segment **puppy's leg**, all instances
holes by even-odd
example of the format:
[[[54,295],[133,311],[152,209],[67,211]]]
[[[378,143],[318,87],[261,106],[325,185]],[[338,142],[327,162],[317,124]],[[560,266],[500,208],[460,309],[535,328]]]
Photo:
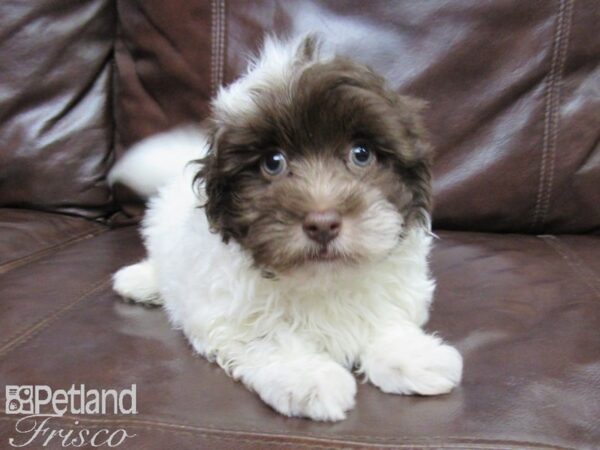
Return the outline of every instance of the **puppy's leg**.
[[[113,288],[118,294],[127,299],[140,303],[154,305],[159,305],[164,302],[160,296],[155,272],[150,260],[146,259],[136,264],[124,267],[113,275]]]
[[[337,421],[345,418],[345,412],[353,407],[356,390],[356,382],[352,374],[325,354],[317,352],[298,337],[286,332],[286,337],[266,338],[252,342],[234,352],[233,358],[229,360],[220,352],[217,360],[224,363],[229,369],[233,377],[240,380],[259,395],[263,401],[280,413],[287,416],[306,417],[314,420],[327,421]]]
[[[413,323],[403,323],[378,331],[361,356],[361,370],[371,382],[387,393],[433,395],[448,393],[459,384],[462,373],[462,357],[455,348],[444,343],[440,338],[427,334]]]

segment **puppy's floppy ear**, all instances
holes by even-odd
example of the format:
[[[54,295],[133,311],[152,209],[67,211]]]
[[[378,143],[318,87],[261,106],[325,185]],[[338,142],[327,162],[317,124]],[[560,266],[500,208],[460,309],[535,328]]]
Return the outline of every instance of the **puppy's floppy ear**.
[[[403,161],[399,169],[404,181],[413,196],[407,212],[407,223],[414,223],[429,229],[431,225],[432,195],[431,174],[431,168],[433,160],[433,154],[432,147],[429,143],[427,133],[423,123],[422,112],[426,106],[425,102],[414,98],[398,95],[395,102],[395,106],[401,126],[404,132],[404,139],[407,145],[403,152]]]
[[[203,206],[210,226],[212,231],[220,233],[226,243],[231,237],[228,225],[227,214],[231,207],[231,193],[228,178],[223,171],[220,166],[218,155],[218,148],[220,137],[220,133],[219,129],[216,125],[210,124],[208,126],[210,134],[209,149],[205,157],[197,161],[201,166],[194,179],[195,184],[197,189],[203,189],[205,193],[206,201]]]

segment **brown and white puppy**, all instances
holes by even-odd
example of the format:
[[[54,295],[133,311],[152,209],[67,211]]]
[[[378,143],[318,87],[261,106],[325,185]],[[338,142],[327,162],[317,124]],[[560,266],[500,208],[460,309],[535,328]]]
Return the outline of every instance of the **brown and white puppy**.
[[[182,329],[196,350],[258,393],[264,401],[283,414],[323,420],[340,420],[353,405],[357,386],[350,370],[356,370],[387,393],[434,395],[449,392],[460,380],[463,362],[457,351],[419,328],[426,322],[434,287],[426,262],[430,244],[430,151],[419,116],[420,102],[397,95],[369,68],[342,57],[324,54],[314,35],[286,42],[268,38],[259,57],[249,65],[248,72],[232,85],[221,90],[213,102],[211,118],[203,129],[185,128],[151,138],[134,147],[111,173],[111,179],[152,197],[143,228],[149,258],[119,271],[114,278],[115,291],[138,302],[163,303],[174,325]]]

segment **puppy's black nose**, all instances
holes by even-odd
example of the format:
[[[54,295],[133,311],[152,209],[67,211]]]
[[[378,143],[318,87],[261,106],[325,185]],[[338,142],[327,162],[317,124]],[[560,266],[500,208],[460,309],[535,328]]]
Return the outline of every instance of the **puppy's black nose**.
[[[310,212],[305,218],[303,224],[303,230],[308,237],[314,241],[322,245],[325,245],[337,237],[340,231],[342,222],[341,217],[335,210],[327,210],[325,211],[320,211]]]

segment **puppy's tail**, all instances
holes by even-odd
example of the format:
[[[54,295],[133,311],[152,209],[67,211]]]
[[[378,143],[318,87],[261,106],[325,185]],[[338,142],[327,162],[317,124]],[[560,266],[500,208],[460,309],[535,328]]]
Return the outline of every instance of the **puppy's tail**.
[[[208,139],[205,133],[197,127],[187,127],[172,130],[165,133],[155,135],[141,141],[132,147],[116,164],[109,173],[108,182],[111,186],[117,183],[123,184],[144,198],[149,198],[156,194],[158,189],[172,180],[183,175],[184,170],[189,162],[204,157],[208,148]]]

